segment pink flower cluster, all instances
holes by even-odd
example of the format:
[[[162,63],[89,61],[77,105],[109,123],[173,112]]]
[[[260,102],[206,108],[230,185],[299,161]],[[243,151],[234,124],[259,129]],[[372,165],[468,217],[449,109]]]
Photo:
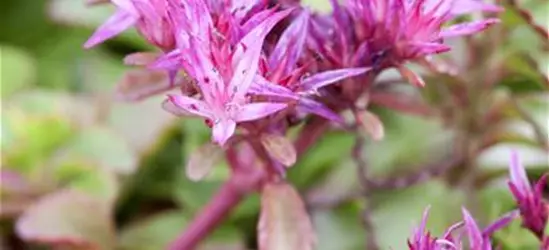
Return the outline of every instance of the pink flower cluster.
[[[492,250],[492,243],[490,238],[492,234],[506,226],[515,219],[520,217],[522,221],[522,226],[534,234],[540,240],[540,250],[546,250],[549,245],[549,236],[544,231],[549,222],[549,202],[543,199],[542,194],[543,187],[549,184],[547,181],[547,175],[542,176],[533,188],[527,178],[525,168],[520,164],[517,152],[512,152],[509,169],[510,173],[509,187],[511,192],[514,197],[519,210],[512,211],[498,219],[483,230],[481,230],[469,212],[463,207],[463,221],[453,225],[440,238],[434,237],[425,229],[429,208],[425,210],[421,224],[414,232],[413,236],[408,242],[409,250],[440,250],[451,249],[458,250],[462,249],[462,234],[454,238],[451,234],[464,225],[468,238],[470,250]]]
[[[342,121],[336,111],[342,110],[356,99],[368,84],[361,80],[378,72],[385,67],[396,67],[405,75],[420,78],[402,66],[404,62],[451,49],[442,40],[447,37],[472,34],[484,29],[498,20],[490,19],[443,27],[445,23],[460,15],[476,11],[499,11],[500,7],[473,0],[413,0],[350,0],[340,4],[333,0],[333,13],[327,16],[314,13],[293,1],[278,5],[272,5],[264,0],[111,0],[118,10],[92,36],[85,44],[87,48],[97,45],[133,26],[150,43],[159,48],[162,54],[147,65],[150,70],[167,72],[171,80],[171,87],[180,88],[182,94],[171,94],[164,105],[165,109],[177,115],[202,117],[211,128],[213,141],[224,146],[239,128],[248,133],[258,133],[275,130],[283,134],[287,126],[288,117],[303,119],[309,114],[315,114],[336,122]],[[174,81],[179,74],[187,74],[187,81]],[[337,99],[328,105],[325,99],[331,96]],[[354,95],[341,95],[341,89]]]

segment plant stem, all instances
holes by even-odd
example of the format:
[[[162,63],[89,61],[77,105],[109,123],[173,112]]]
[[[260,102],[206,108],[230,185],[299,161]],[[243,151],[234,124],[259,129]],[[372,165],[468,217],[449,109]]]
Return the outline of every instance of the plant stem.
[[[170,250],[190,250],[195,249],[197,245],[213,231],[223,220],[230,211],[243,199],[244,195],[241,191],[236,188],[232,180],[230,180],[222,186],[218,192],[202,211],[197,215],[189,226],[185,230],[169,247]]]
[[[248,194],[258,189],[262,181],[266,179],[267,173],[264,168],[249,166],[231,166],[233,172],[229,180],[223,184],[216,194],[194,219],[181,235],[169,246],[168,250],[192,250],[196,248],[200,242],[213,232],[223,221],[227,216],[243,199]],[[229,164],[238,164],[242,162],[230,157]]]

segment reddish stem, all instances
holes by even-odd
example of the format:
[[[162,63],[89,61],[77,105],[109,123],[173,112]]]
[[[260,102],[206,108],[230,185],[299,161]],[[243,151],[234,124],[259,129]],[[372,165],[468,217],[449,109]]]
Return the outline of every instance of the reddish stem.
[[[169,247],[170,250],[190,250],[195,249],[197,245],[219,225],[230,211],[241,201],[244,195],[238,188],[236,188],[233,181],[230,180],[224,184],[213,198],[201,212],[196,216],[192,222],[185,230]]]
[[[227,216],[243,199],[247,194],[258,189],[262,181],[266,179],[267,172],[262,167],[244,166],[231,166],[233,172],[229,180],[223,184],[216,194],[194,219],[181,235],[170,245],[169,250],[191,250],[196,248],[200,242],[215,230],[223,221]],[[230,164],[239,163],[241,162],[231,158]]]

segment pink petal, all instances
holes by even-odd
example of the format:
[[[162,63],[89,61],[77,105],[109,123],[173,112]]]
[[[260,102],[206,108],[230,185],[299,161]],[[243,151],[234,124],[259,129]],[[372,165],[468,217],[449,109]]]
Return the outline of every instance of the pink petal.
[[[482,11],[483,12],[501,12],[505,10],[500,6],[488,3],[486,3],[482,0],[460,0],[458,1],[454,1],[453,7],[452,8],[451,13],[455,15],[461,15],[476,12]]]
[[[272,114],[281,110],[287,107],[287,104],[281,103],[269,103],[266,102],[262,103],[252,103],[241,106],[239,111],[234,120],[238,122],[250,121],[262,118]]]
[[[434,54],[437,54],[449,51],[452,48],[447,45],[439,43],[434,42],[430,43],[418,42],[414,42],[412,43],[408,43],[408,46],[410,46],[410,50],[414,50],[417,51],[418,56]]]
[[[318,89],[346,78],[351,77],[362,74],[370,70],[372,68],[348,68],[344,69],[334,70],[322,72],[309,77],[303,80],[300,85],[302,91],[305,92]]]
[[[95,32],[87,41],[84,45],[85,48],[90,48],[111,38],[119,34],[130,27],[136,23],[139,17],[136,15],[131,13],[126,10],[122,9],[118,9],[107,21],[98,28]]]
[[[301,98],[299,103],[298,104],[297,109],[302,112],[315,114],[327,119],[333,121],[337,123],[344,123],[343,119],[337,114],[325,106],[321,103],[311,99],[307,98]]]
[[[469,240],[471,247],[471,249],[482,249],[483,242],[483,238],[482,233],[481,233],[477,224],[468,211],[464,208],[462,208],[463,218],[464,218],[465,226],[469,236]]]
[[[250,86],[249,93],[257,95],[263,95],[277,97],[288,98],[296,100],[299,99],[299,96],[290,90],[284,87],[270,82],[266,79],[260,75],[256,75],[253,84]]]
[[[526,172],[523,166],[520,162],[520,160],[517,152],[512,150],[511,154],[510,165],[509,164],[510,177],[511,183],[512,183],[518,188],[520,192],[528,193],[532,192],[532,190],[526,174]]]
[[[267,9],[260,12],[254,15],[248,20],[243,24],[241,29],[245,34],[252,30],[254,28],[261,23],[275,12],[275,8],[270,8],[272,9]]]
[[[415,239],[416,241],[420,241],[422,238],[426,228],[426,222],[427,224],[428,215],[431,207],[430,205],[426,207],[423,213],[421,222],[415,233]]]
[[[229,12],[234,13],[234,16],[238,18],[243,18],[248,12],[251,9],[260,1],[257,0],[233,0],[231,1],[232,5]]]
[[[440,37],[450,37],[470,35],[481,31],[487,28],[492,25],[500,22],[499,19],[492,18],[478,21],[463,23],[451,26],[447,28],[442,30],[439,34]]]
[[[114,5],[121,9],[125,10],[130,13],[137,14],[137,11],[134,6],[134,0],[110,0]]]
[[[502,228],[506,226],[510,223],[516,218],[517,218],[521,215],[520,214],[518,210],[517,210],[510,212],[502,216],[485,228],[483,232],[484,234],[489,236],[491,235]]]
[[[193,114],[185,110],[180,108],[173,103],[170,99],[167,99],[163,101],[161,105],[164,110],[176,116],[182,117],[187,116],[192,116]]]
[[[178,69],[181,65],[181,51],[177,49],[161,56],[155,60],[155,61],[148,65],[148,68],[153,70],[157,69],[168,70]]]
[[[241,100],[245,95],[254,78],[258,68],[258,64],[261,53],[264,40],[267,34],[278,22],[289,14],[294,9],[289,9],[274,14],[256,27],[242,39],[235,53],[238,54],[232,58],[238,62],[229,86],[229,91],[231,91],[232,95],[235,100]],[[237,55],[241,53],[241,57]]]
[[[235,133],[236,127],[236,122],[232,120],[228,119],[223,119],[215,122],[212,129],[212,135],[214,142],[215,142],[222,146],[226,143],[229,138]]]
[[[301,14],[297,18],[293,20],[291,25],[286,29],[279,39],[274,49],[269,57],[269,64],[271,68],[275,68],[283,61],[283,57],[287,57],[286,65],[282,66],[285,68],[284,73],[288,73],[296,64],[298,60],[301,55],[303,48],[308,32],[307,33],[308,27],[310,14],[307,10],[303,10]]]
[[[202,101],[189,97],[181,95],[173,95],[171,93],[168,97],[171,102],[177,107],[184,111],[195,115],[200,116],[207,118],[212,119],[213,116],[207,104]]]

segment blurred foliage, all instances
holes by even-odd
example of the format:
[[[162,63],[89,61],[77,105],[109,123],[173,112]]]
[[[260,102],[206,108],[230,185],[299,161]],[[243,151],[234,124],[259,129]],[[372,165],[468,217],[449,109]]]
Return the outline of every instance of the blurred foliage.
[[[53,245],[69,246],[75,249],[121,249],[144,250],[161,249],[181,231],[189,220],[208,200],[228,175],[226,164],[221,162],[203,182],[192,182],[185,177],[183,167],[190,153],[209,139],[208,129],[199,121],[177,120],[160,109],[161,97],[137,103],[126,103],[114,101],[112,91],[126,69],[121,60],[126,53],[150,48],[132,31],[88,52],[82,49],[83,42],[113,9],[108,7],[85,8],[83,1],[71,0],[37,1],[36,0],[0,1],[0,27],[2,119],[2,161],[0,195],[1,200],[0,221],[2,225],[0,249],[43,249],[30,247]],[[531,125],[508,105],[503,105],[506,122],[492,129],[502,132],[497,144],[486,148],[470,164],[479,166],[476,175],[481,176],[472,191],[443,177],[401,190],[378,191],[374,195],[374,222],[378,239],[384,249],[403,249],[413,226],[418,223],[423,209],[431,203],[433,212],[427,224],[436,234],[460,218],[459,206],[475,204],[473,210],[484,225],[514,206],[505,184],[509,148],[517,148],[533,177],[548,169],[547,150],[540,146]],[[384,123],[386,136],[382,142],[367,141],[365,155],[376,178],[394,177],[419,170],[425,164],[444,159],[456,143],[455,134],[462,131],[438,119],[405,115],[376,106],[375,111]],[[508,10],[501,17],[510,34],[488,61],[502,61],[510,71],[491,91],[505,97],[517,94],[518,103],[545,132],[549,130],[547,84],[541,73],[549,67],[547,52],[540,49],[542,42],[515,12]],[[288,178],[305,197],[341,197],[358,189],[355,166],[349,159],[354,140],[351,135],[336,131],[328,133],[289,170]],[[310,207],[321,250],[364,249],[365,239],[359,217],[364,204],[361,199],[353,199],[331,207]],[[241,204],[228,220],[204,245],[204,249],[245,249],[255,246],[259,199],[253,194]],[[536,241],[516,223],[496,235],[497,242],[505,249],[532,249]],[[438,107],[445,107],[444,99],[436,96],[437,90],[429,86],[420,93]],[[544,1],[531,1],[527,4],[539,23],[547,23],[540,19],[544,14]],[[447,92],[454,84],[444,76],[427,80],[428,85],[440,84]],[[459,58],[466,48],[460,45],[449,56]],[[316,1],[306,1],[309,6],[327,6]],[[495,31],[485,36],[500,35]],[[480,76],[492,73],[483,71]]]

